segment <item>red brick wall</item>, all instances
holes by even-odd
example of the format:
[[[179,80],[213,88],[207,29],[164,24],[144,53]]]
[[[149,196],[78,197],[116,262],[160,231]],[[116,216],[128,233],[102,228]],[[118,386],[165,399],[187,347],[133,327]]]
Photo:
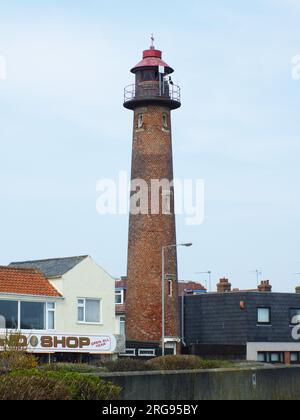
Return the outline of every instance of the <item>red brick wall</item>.
[[[176,231],[174,209],[174,191],[172,191],[171,202],[171,215],[164,215],[161,210],[159,215],[130,215],[128,254],[128,286],[126,304],[126,335],[128,340],[144,342],[159,342],[161,338],[161,312],[162,256],[162,246],[168,246],[176,243]],[[164,179],[173,180],[172,142],[171,129],[171,113],[169,109],[163,106],[152,105],[147,107],[137,108],[134,113],[134,127],[132,165],[132,179],[140,178],[145,180],[150,187],[151,179]],[[175,274],[173,297],[168,297],[168,279],[165,283],[166,295],[166,336],[179,337],[178,285],[177,268],[177,249],[166,250],[166,273]],[[143,127],[139,129],[137,127],[139,114],[143,114]],[[163,127],[163,113],[168,115],[168,129]],[[148,203],[151,207],[151,199]]]

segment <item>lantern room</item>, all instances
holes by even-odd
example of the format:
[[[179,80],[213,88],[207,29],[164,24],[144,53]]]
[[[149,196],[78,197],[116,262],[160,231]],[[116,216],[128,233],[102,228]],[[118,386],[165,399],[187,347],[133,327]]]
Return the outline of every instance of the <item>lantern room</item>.
[[[124,100],[124,107],[133,110],[137,107],[152,103],[164,104],[171,109],[178,109],[181,105],[181,94],[180,87],[175,85],[170,75],[174,72],[173,68],[168,65],[162,58],[162,51],[155,49],[153,43],[149,49],[144,51],[142,60],[137,65],[130,70],[135,76],[135,84],[127,86],[125,89]]]

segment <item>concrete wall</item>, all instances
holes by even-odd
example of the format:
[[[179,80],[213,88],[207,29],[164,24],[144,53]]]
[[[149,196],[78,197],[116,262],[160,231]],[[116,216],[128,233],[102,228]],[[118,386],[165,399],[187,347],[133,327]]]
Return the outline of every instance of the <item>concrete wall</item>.
[[[113,382],[121,386],[123,389],[121,396],[121,400],[142,400],[151,401],[156,400],[160,401],[205,400],[287,400],[300,399],[300,367],[270,367],[265,368],[243,369],[230,370],[230,369],[221,370],[174,372],[153,372],[131,373],[109,374],[101,374],[102,378]]]

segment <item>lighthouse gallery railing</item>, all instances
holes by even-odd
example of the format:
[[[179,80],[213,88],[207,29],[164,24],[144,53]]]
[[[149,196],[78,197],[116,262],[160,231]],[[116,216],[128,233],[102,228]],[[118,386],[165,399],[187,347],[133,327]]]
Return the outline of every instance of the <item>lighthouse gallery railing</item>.
[[[181,102],[181,89],[179,86],[165,82],[161,84],[159,83],[142,83],[137,85],[133,84],[126,86],[124,90],[124,102],[132,101],[136,99],[151,98],[160,97],[173,100],[174,101]]]

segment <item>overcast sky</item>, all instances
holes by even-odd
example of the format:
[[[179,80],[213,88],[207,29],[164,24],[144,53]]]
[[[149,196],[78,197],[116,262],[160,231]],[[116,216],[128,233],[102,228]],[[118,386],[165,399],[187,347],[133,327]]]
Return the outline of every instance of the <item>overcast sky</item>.
[[[300,272],[300,201],[299,192],[300,170],[299,112],[300,100],[300,82],[292,78],[292,58],[300,53],[300,0],[254,0],[250,2],[216,0],[158,1],[45,0],[41,1],[0,0],[0,54],[7,60],[7,81],[0,81],[0,230],[1,244],[0,263],[4,265],[12,261],[89,254],[113,276],[126,275],[128,216],[99,216],[96,211],[96,181],[102,178],[117,178],[120,170],[130,170],[132,126],[132,113],[122,108],[124,86],[134,81],[129,69],[140,60],[142,51],[149,46],[151,33],[155,32],[157,48],[164,50],[164,58],[176,71],[173,79],[181,85],[183,92],[183,108],[173,113],[175,177],[181,178],[204,179],[206,187],[205,220],[201,227],[186,226],[184,217],[178,217],[178,241],[193,241],[193,248],[179,251],[180,278],[188,280],[198,280],[196,272],[212,270],[214,283],[222,276],[228,276],[236,288],[256,287],[255,269],[263,269],[263,277],[271,280],[275,291],[293,291],[300,280],[294,273]]]

